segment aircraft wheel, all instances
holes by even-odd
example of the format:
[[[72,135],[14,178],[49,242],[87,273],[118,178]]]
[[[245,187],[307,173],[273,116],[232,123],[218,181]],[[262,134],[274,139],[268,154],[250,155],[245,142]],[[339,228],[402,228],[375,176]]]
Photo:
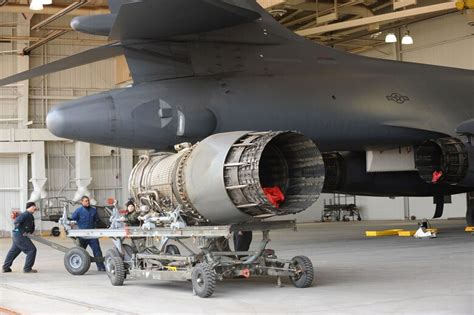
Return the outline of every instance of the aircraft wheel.
[[[297,256],[292,259],[292,265],[296,270],[295,275],[289,277],[291,282],[295,287],[300,288],[306,288],[311,286],[314,278],[314,271],[313,266],[311,261],[308,257],[304,256]]]
[[[113,286],[122,286],[124,282],[125,278],[125,269],[123,261],[120,257],[110,257],[106,262],[106,272]]]
[[[86,273],[89,269],[91,264],[91,258],[87,251],[80,247],[75,247],[66,252],[64,259],[64,264],[67,271],[73,275],[82,275]]]
[[[175,245],[169,244],[171,245],[167,245],[165,250],[166,254],[175,255],[180,255],[180,251],[178,247]]]
[[[206,298],[211,296],[214,292],[216,284],[217,277],[215,271],[206,263],[200,263],[195,266],[192,275],[192,284],[194,293],[198,296],[202,298]]]

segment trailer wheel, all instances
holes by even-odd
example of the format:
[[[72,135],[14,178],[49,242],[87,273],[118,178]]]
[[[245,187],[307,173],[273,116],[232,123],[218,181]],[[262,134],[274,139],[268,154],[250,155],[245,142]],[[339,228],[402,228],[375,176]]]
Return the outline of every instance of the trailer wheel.
[[[125,269],[123,261],[120,257],[110,257],[106,262],[106,272],[113,286],[119,286],[123,285],[125,278]]]
[[[292,265],[296,270],[295,276],[290,276],[290,280],[293,285],[298,288],[306,288],[311,286],[314,278],[314,271],[313,266],[311,261],[308,257],[304,256],[297,256],[292,259]]]
[[[122,257],[121,256],[117,249],[114,247],[115,248],[111,248],[107,250],[105,255],[104,258],[118,257]]]
[[[70,274],[75,275],[82,275],[86,273],[89,269],[91,264],[91,258],[87,251],[80,247],[73,247],[65,254],[64,259],[64,264],[66,269]]]
[[[216,284],[217,277],[215,271],[206,263],[200,263],[195,266],[192,275],[192,284],[194,293],[198,296],[202,298],[206,298],[211,296],[214,292]]]
[[[165,251],[167,254],[174,255],[180,255],[180,251],[178,247],[175,245],[169,244],[171,245],[167,245]]]
[[[61,236],[60,235],[60,231],[59,227],[53,227],[51,230],[51,235],[55,237]]]

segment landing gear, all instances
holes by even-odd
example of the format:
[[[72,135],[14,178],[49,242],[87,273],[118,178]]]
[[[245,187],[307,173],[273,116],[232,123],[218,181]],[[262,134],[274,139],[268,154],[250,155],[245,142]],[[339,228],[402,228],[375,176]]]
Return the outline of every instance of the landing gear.
[[[467,202],[466,221],[468,226],[474,226],[474,192],[470,192],[468,193],[467,194]]]

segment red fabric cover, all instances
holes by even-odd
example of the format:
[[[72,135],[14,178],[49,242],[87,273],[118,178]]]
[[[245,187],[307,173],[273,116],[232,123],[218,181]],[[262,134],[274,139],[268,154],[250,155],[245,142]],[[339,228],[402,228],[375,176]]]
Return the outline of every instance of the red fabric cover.
[[[442,171],[437,171],[435,170],[432,175],[432,183],[437,183],[440,179],[442,177],[443,173]]]
[[[263,190],[268,200],[277,208],[279,208],[280,204],[285,200],[285,196],[283,194],[281,190],[278,186],[273,186],[275,187],[269,187],[263,188]]]
[[[10,215],[12,220],[15,220],[20,214],[20,212],[15,210],[13,210]]]

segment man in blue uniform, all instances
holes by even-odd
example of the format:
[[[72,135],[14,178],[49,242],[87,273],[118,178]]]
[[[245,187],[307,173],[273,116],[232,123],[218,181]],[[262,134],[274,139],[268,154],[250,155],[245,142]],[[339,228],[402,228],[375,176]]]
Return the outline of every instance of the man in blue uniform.
[[[19,215],[14,222],[14,229],[12,235],[13,244],[8,253],[2,268],[3,273],[12,271],[10,267],[12,266],[13,262],[20,253],[23,252],[27,255],[26,258],[24,268],[24,273],[35,273],[38,271],[32,268],[34,264],[37,250],[35,246],[32,242],[25,234],[32,234],[35,230],[35,226],[33,214],[37,209],[34,202],[28,202],[26,205],[26,211]]]
[[[73,214],[71,219],[77,222],[78,227],[81,229],[94,229],[99,222],[99,217],[97,211],[97,209],[90,206],[90,201],[87,196],[83,196],[81,199],[82,206],[76,210]],[[85,249],[90,246],[93,252],[94,257],[98,258],[102,257],[102,253],[98,239],[87,239],[79,238],[80,246]],[[105,266],[103,262],[97,262],[97,267],[99,271],[105,271]]]

